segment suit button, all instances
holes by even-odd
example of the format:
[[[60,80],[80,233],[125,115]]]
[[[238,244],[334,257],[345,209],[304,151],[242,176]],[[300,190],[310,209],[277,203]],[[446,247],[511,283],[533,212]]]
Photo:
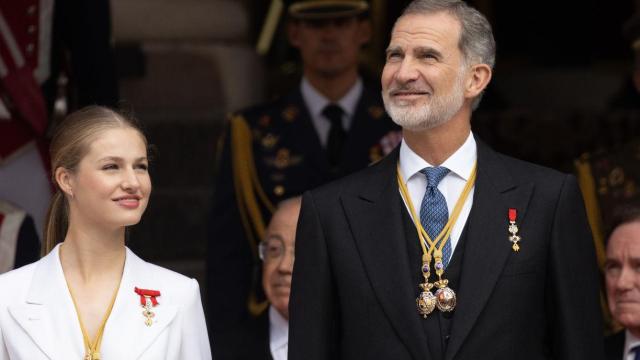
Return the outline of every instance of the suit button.
[[[277,185],[273,190],[273,191],[275,195],[280,197],[280,196],[284,195],[285,189],[282,185]]]
[[[37,9],[35,5],[32,5],[27,8],[27,13],[30,17],[31,16],[35,15],[35,13]]]
[[[28,54],[32,54],[33,53],[35,48],[34,45],[35,44],[29,43],[26,47],[26,51]]]
[[[36,31],[36,26],[34,25],[29,25],[27,29],[28,34],[34,34]]]

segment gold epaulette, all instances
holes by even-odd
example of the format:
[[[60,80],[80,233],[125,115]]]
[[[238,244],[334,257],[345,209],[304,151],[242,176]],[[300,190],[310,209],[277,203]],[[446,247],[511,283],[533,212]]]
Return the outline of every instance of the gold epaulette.
[[[265,207],[271,214],[276,209],[266,195],[258,178],[253,153],[251,129],[243,116],[239,115],[233,115],[230,122],[231,144],[231,157],[234,187],[238,208],[242,222],[253,256],[257,259],[257,243],[265,237],[266,223],[260,208]],[[264,311],[268,304],[264,302],[259,303],[253,292],[248,300],[248,308],[253,315],[257,315]]]

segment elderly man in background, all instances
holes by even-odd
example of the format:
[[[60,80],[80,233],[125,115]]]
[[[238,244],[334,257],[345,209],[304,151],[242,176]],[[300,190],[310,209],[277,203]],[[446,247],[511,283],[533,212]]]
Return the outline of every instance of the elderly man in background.
[[[296,227],[301,205],[301,197],[297,197],[281,201],[266,230],[265,239],[259,243],[259,252],[262,263],[262,285],[270,305],[267,311],[256,318],[249,319],[240,326],[222,334],[214,341],[214,352],[218,360],[286,360],[288,348],[288,322],[289,314],[288,309],[294,257],[294,245],[296,233]]]
[[[615,321],[624,327],[622,331],[605,338],[605,349],[607,360],[635,360],[640,359],[640,205],[621,207],[614,218],[613,230],[608,239],[605,267],[605,278],[609,308]]]

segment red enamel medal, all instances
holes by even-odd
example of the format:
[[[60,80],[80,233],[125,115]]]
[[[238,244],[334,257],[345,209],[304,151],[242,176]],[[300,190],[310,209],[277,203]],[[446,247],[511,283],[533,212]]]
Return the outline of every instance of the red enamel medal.
[[[517,210],[514,208],[509,208],[508,215],[509,221],[508,232],[511,234],[508,239],[513,243],[512,248],[514,252],[518,252],[520,248],[519,244],[517,244],[521,241],[521,237],[518,234],[519,229],[516,223],[517,217]]]
[[[155,314],[152,310],[152,308],[158,305],[157,297],[161,295],[160,291],[156,290],[142,289],[135,287],[134,290],[136,294],[140,295],[140,303],[143,308],[144,309],[142,313],[145,318],[145,325],[150,327],[153,323],[153,319],[155,316]]]

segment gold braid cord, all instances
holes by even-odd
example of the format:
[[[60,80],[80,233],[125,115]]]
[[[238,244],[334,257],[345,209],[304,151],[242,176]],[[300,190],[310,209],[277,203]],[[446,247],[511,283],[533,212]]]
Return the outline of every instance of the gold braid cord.
[[[252,132],[245,119],[239,115],[231,117],[231,149],[233,180],[237,204],[243,225],[253,256],[257,259],[257,242],[264,238],[266,226],[261,210],[261,205],[267,208],[269,212],[274,213],[274,207],[262,188],[258,178],[253,155],[252,140]],[[259,303],[252,290],[248,303],[250,314],[257,315],[263,312],[268,305],[266,301]]]
[[[588,220],[592,231],[598,265],[601,271],[604,271],[604,264],[606,260],[604,241],[604,233],[600,208],[599,203],[597,198],[596,187],[590,163],[587,154],[580,159],[575,161],[575,165],[578,182],[584,201]],[[601,289],[600,297],[604,323],[608,330],[617,329],[616,325],[613,321],[606,302],[606,297]]]

